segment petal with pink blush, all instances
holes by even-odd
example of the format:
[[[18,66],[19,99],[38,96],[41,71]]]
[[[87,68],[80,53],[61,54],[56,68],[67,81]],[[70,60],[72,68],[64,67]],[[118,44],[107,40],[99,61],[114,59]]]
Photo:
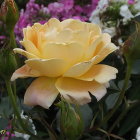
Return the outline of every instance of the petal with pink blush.
[[[44,77],[40,77],[38,78],[31,83],[31,85],[27,88],[24,98],[24,102],[27,106],[28,105],[32,106],[39,105],[45,108],[49,108],[52,104],[56,98],[59,92],[55,87],[55,83],[56,79],[52,78]]]
[[[32,69],[27,65],[25,65],[21,67],[14,72],[11,78],[11,81],[13,81],[17,79],[17,78],[21,78],[32,77],[36,77],[40,76],[40,73],[37,71]]]
[[[81,105],[88,103],[91,101],[91,96],[90,98],[89,92],[97,98],[97,100],[99,100],[104,96],[106,92],[106,88],[104,84],[100,84],[95,81],[84,81],[71,78],[59,78],[56,82],[56,87],[62,96],[68,101],[72,103],[78,104]]]

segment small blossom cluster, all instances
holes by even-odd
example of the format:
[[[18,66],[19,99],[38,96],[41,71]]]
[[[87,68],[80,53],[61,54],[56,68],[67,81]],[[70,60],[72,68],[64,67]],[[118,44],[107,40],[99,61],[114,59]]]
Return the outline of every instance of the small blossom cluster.
[[[118,41],[118,45],[122,45],[123,41],[123,40],[119,37],[124,35],[120,34],[118,35],[118,27],[121,31],[122,30],[122,26],[126,26],[129,25],[130,21],[137,16],[140,15],[140,1],[138,0],[104,0],[100,0],[95,10],[93,11],[89,20],[94,23],[95,23],[99,24],[102,28],[103,32],[107,32],[108,33],[113,37],[118,36]]]
[[[22,9],[20,13],[20,18],[15,28],[15,32],[17,39],[17,40],[21,40],[22,36],[22,29],[28,26],[29,25],[33,25],[33,23],[37,22],[44,23],[50,18],[54,17],[60,20],[60,21],[66,19],[70,18],[82,20],[80,21],[88,21],[92,11],[96,8],[96,4],[97,5],[99,0],[90,0],[90,2],[83,6],[79,5],[81,4],[76,4],[76,0],[59,0],[58,2],[54,2],[50,3],[46,6],[35,3],[35,0],[29,0],[29,1],[26,6],[26,9],[24,10]]]

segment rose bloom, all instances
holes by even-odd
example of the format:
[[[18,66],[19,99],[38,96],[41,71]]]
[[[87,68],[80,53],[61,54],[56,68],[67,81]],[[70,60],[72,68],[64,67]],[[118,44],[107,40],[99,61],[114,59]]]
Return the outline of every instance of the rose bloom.
[[[35,77],[39,77],[33,81],[26,91],[24,98],[24,103],[31,106],[39,105],[45,108],[49,108],[57,97],[59,93],[65,100],[71,103],[82,105],[90,102],[91,98],[89,92],[93,95],[99,100],[106,94],[109,80],[116,78],[117,69],[113,67],[99,63],[109,55],[112,52],[118,48],[111,42],[111,36],[106,33],[102,33],[100,28],[97,24],[82,22],[78,20],[70,19],[65,20],[61,22],[54,18],[53,18],[43,25],[36,23],[31,27],[29,26],[23,29],[24,38],[21,42],[25,49],[15,48],[13,52],[23,55],[27,58],[25,65],[15,71],[10,79],[13,81],[18,78]]]

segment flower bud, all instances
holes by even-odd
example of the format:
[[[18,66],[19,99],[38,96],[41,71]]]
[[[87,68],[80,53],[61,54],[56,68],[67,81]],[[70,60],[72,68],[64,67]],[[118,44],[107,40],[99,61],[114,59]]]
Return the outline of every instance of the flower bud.
[[[8,8],[5,1],[1,4],[0,13],[0,18],[1,20],[5,20],[5,17],[7,13],[8,9]]]
[[[67,140],[68,137],[69,140],[73,140],[78,139],[78,138],[81,134],[83,130],[83,120],[81,118],[80,113],[77,113],[80,111],[76,111],[74,107],[73,107],[69,104],[65,102],[61,101],[62,102],[58,105],[61,107],[61,123],[60,121],[61,125],[60,123],[61,127],[61,130]]]
[[[129,39],[125,41],[123,48],[123,52],[126,58],[127,62],[131,62],[130,63],[136,60],[136,59],[140,59],[140,23],[138,22],[136,22],[136,31],[128,38]]]
[[[2,19],[4,20],[6,24],[7,30],[9,32],[13,31],[16,23],[18,21],[19,15],[18,10],[16,4],[14,0],[5,0],[2,4],[1,6],[0,15],[2,15]]]

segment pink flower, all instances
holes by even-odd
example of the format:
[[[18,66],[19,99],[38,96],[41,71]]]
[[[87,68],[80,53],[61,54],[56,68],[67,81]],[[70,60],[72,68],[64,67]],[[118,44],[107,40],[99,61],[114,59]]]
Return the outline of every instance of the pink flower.
[[[128,0],[128,4],[134,4],[135,2],[135,0]]]

